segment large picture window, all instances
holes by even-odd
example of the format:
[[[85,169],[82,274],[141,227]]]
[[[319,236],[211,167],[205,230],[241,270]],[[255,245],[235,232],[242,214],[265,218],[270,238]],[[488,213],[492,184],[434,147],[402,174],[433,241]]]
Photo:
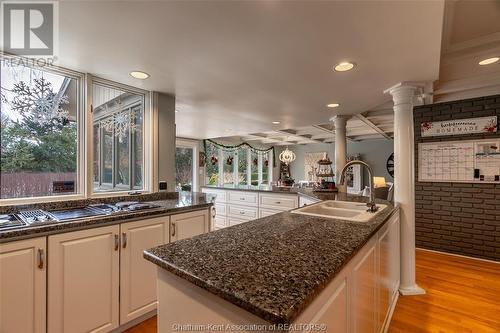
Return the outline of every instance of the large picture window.
[[[93,186],[95,192],[142,190],[144,182],[144,149],[143,144],[145,99],[144,95],[106,85],[97,81],[92,87],[93,113]]]
[[[205,184],[222,186],[245,185],[259,186],[260,185],[270,185],[272,181],[273,155],[273,148],[258,149],[247,144],[226,147],[208,139],[204,141],[206,159],[205,174]]]
[[[0,169],[0,199],[16,199],[76,194],[82,190],[79,175],[79,142],[81,142],[80,121],[81,76],[47,69],[23,66],[21,62],[1,58],[0,86],[0,113],[1,119],[0,140],[1,144]]]

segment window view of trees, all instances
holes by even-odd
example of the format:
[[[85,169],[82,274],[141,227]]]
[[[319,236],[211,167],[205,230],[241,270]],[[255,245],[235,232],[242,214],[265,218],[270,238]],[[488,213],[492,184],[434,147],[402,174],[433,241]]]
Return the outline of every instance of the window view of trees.
[[[176,164],[176,191],[191,191],[193,182],[193,148],[176,147],[176,156],[175,160]]]
[[[116,191],[139,190],[143,188],[143,130],[144,96],[116,89],[99,83],[93,85],[93,120],[94,162],[93,167],[94,191]]]
[[[206,185],[219,185],[219,151],[215,146],[211,145],[206,145],[205,155],[206,155],[205,171],[206,173]]]
[[[1,184],[0,199],[44,196],[76,193],[78,154],[78,109],[77,102],[78,80],[53,73],[21,66],[12,66],[2,63],[0,79],[1,88],[0,113],[1,118],[0,139],[1,145],[0,168]]]
[[[238,172],[239,184],[246,185],[247,185],[247,177],[248,161],[248,157],[249,149],[239,149],[237,155],[238,153]]]

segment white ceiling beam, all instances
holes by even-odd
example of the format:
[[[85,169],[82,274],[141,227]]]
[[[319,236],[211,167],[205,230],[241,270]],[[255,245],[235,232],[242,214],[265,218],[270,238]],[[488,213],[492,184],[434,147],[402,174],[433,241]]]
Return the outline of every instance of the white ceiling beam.
[[[357,114],[359,115],[355,115],[355,117],[363,122],[372,129],[379,133],[380,134],[385,138],[389,140],[392,140],[392,138],[386,133],[371,121],[367,118],[361,114]]]
[[[314,127],[323,131],[331,134],[335,134],[335,132],[327,129],[321,126],[317,125],[311,125]],[[348,136],[347,139],[347,140],[352,141],[358,141]]]

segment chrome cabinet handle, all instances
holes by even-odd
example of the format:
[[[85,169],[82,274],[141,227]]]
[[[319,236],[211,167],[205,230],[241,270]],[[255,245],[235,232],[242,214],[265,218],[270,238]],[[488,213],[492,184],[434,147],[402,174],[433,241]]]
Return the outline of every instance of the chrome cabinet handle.
[[[42,249],[38,249],[38,267],[39,269],[43,269],[44,267],[44,259],[45,255],[44,254],[44,250]]]
[[[241,212],[239,213],[244,215],[246,213],[243,211],[239,211]]]
[[[277,204],[281,204],[281,202],[279,201],[274,202]]]
[[[122,234],[122,247],[125,248],[127,247],[127,235],[124,231]]]
[[[244,197],[240,197],[240,200],[244,201],[246,199]]]
[[[216,216],[216,209],[217,208],[213,207],[213,211],[212,218],[215,218]]]
[[[172,223],[172,228],[173,228],[171,236],[175,236],[176,234],[176,225],[173,221]]]
[[[118,251],[119,247],[119,243],[120,241],[119,236],[120,235],[116,234],[114,236],[114,250],[117,251]]]

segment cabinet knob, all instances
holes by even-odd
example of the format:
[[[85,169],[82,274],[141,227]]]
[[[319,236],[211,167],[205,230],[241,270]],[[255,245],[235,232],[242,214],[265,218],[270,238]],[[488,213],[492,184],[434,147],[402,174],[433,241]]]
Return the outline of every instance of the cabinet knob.
[[[44,250],[42,249],[38,249],[38,267],[39,269],[43,269],[44,267],[44,261],[45,257]]]
[[[244,215],[246,213],[243,211],[239,211],[241,212],[239,213]]]
[[[244,197],[240,197],[240,200],[244,201],[246,199]]]
[[[279,201],[274,202],[277,204],[281,204],[281,202]]]

